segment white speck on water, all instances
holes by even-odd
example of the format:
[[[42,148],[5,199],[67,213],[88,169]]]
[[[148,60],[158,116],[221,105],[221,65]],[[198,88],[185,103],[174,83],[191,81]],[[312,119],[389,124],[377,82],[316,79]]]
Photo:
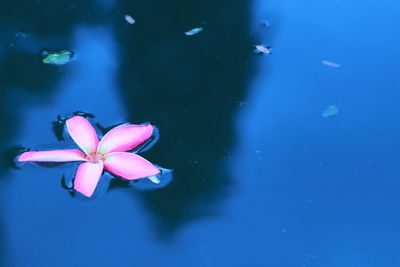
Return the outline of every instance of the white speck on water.
[[[341,67],[340,66],[340,64],[333,62],[325,60],[322,60],[322,63],[327,66],[337,68]]]
[[[262,45],[256,45],[255,48],[255,52],[261,54],[259,53],[264,54],[272,54],[271,49],[271,47],[267,46],[269,47]]]
[[[194,28],[190,30],[185,32],[186,37],[187,36],[191,36],[199,33],[204,30],[203,29],[202,27],[196,27],[198,28]]]
[[[126,21],[130,24],[134,24],[135,22],[135,21],[132,16],[128,15],[125,15],[124,17]]]
[[[152,176],[148,177],[150,181],[156,184],[159,184],[160,182],[160,180],[155,176]]]

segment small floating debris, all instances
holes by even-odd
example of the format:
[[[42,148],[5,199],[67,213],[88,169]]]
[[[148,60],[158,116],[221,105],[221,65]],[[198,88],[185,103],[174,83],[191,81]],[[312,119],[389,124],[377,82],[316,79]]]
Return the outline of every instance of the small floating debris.
[[[257,45],[255,47],[255,53],[260,54],[268,54],[268,55],[272,54],[271,49],[272,47],[271,46]]]
[[[335,105],[331,105],[329,106],[325,109],[326,110],[321,113],[322,117],[326,118],[337,115],[339,113],[339,109]]]
[[[160,184],[160,181],[158,177],[154,175],[153,176],[149,176],[148,179],[152,182],[156,184]]]
[[[130,24],[134,24],[135,23],[135,19],[131,16],[129,15],[125,15],[124,17],[126,21]]]
[[[337,68],[341,67],[340,66],[340,64],[333,62],[325,60],[322,60],[322,63],[327,66]]]
[[[238,101],[236,102],[238,105],[238,107],[241,107],[247,105],[247,102],[245,101]]]
[[[271,26],[270,25],[269,21],[265,20],[262,20],[261,22],[262,26],[267,27]]]
[[[51,52],[47,51],[43,51],[41,55],[45,57],[42,60],[43,63],[46,64],[62,65],[68,63],[72,58],[74,54],[75,53],[71,50],[63,50],[59,51],[53,51]]]
[[[196,27],[198,28],[194,28],[186,32],[185,33],[186,36],[191,36],[199,33],[203,31],[204,30],[203,27]]]
[[[15,35],[16,38],[25,38],[29,35],[27,33],[23,32],[16,32]]]

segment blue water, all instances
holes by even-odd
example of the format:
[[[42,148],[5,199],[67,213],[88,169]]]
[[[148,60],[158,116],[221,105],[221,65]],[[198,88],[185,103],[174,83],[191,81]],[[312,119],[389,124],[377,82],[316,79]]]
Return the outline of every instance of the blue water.
[[[400,4],[392,0],[317,0],[299,1],[289,0],[117,1],[20,0],[1,2],[0,15],[0,138],[2,160],[0,178],[0,265],[16,267],[91,266],[177,266],[366,267],[399,267],[400,263],[398,249],[400,217],[399,92],[400,79],[398,73],[400,38],[398,34]],[[169,186],[155,190],[116,187],[90,200],[78,196],[72,197],[61,185],[61,178],[70,165],[48,168],[32,165],[17,169],[12,167],[13,153],[20,147],[32,147],[40,145],[62,146],[54,134],[52,122],[61,114],[70,114],[76,110],[94,113],[96,121],[106,126],[129,121],[133,123],[151,122],[159,128],[160,138],[155,146],[142,155],[156,164],[175,170]],[[73,61],[63,66],[42,64],[40,54],[43,49],[71,49],[77,54]],[[272,46],[272,55],[258,55],[253,52],[253,45]],[[338,108],[338,114],[326,118],[321,115],[332,104]],[[185,36],[185,31],[202,26],[204,31],[192,36]],[[125,13],[131,15],[137,23],[131,25],[124,20]],[[339,67],[324,65],[322,61],[337,63]]]

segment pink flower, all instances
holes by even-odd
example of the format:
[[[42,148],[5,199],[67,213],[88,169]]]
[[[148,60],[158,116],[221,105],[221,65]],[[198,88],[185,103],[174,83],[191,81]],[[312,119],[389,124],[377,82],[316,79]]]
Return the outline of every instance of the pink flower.
[[[99,141],[97,133],[88,120],[80,116],[76,116],[67,120],[66,124],[69,134],[82,151],[75,149],[43,151],[34,151],[24,152],[18,159],[18,161],[51,162],[63,162],[82,161],[77,171],[74,182],[74,189],[88,197],[92,196],[101,177],[104,169],[124,179],[131,180],[148,177],[152,182],[160,183],[155,175],[160,174],[160,170],[150,162],[139,156],[133,153],[128,152],[143,143],[152,136],[153,130],[153,126],[149,124],[143,125],[138,125],[126,124],[118,126],[112,129]]]

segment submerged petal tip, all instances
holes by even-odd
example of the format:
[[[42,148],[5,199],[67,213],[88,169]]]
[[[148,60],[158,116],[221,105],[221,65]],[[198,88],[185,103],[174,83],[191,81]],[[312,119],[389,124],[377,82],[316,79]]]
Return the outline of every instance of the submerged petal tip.
[[[160,181],[157,176],[151,176],[147,178],[152,182],[156,184],[160,184]]]

